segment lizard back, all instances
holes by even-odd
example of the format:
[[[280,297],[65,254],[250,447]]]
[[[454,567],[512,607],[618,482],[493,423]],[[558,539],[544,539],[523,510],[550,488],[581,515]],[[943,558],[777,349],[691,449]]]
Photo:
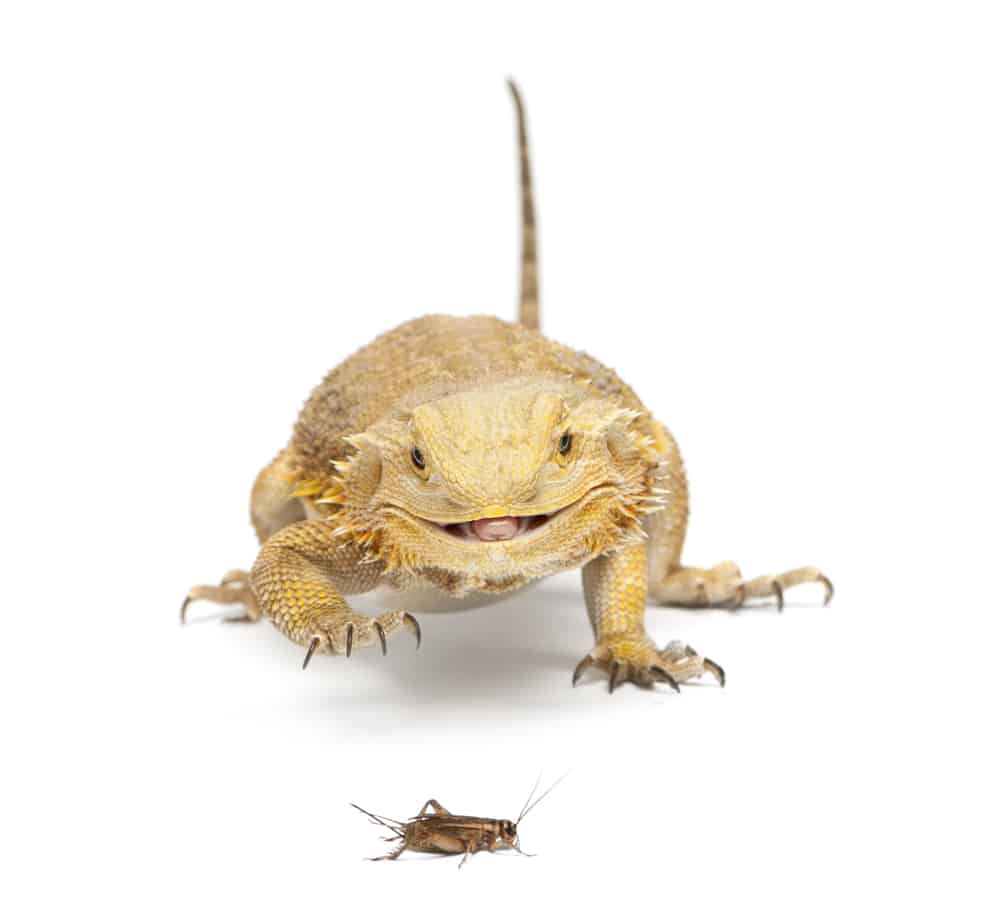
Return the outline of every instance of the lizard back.
[[[327,475],[332,460],[342,459],[349,450],[344,438],[365,430],[390,413],[409,410],[427,400],[506,381],[549,380],[561,389],[572,382],[582,397],[591,394],[614,398],[624,407],[646,412],[639,399],[614,371],[587,354],[556,343],[536,331],[489,316],[457,317],[431,314],[405,323],[383,334],[332,369],[310,395],[295,426],[290,447],[300,477],[307,478]]]

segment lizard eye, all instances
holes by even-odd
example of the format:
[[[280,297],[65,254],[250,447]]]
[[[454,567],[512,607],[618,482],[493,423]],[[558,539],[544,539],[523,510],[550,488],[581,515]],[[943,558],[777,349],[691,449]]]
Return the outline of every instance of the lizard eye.
[[[418,447],[414,446],[411,450],[411,461],[418,470],[424,470],[426,466],[426,462],[423,453]]]
[[[568,431],[563,433],[559,442],[558,449],[559,453],[564,456],[570,452],[572,445],[572,436]]]

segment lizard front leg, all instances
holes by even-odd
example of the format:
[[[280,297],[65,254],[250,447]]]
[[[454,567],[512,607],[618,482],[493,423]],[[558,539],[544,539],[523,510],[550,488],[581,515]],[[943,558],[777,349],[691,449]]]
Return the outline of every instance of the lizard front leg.
[[[649,688],[657,681],[664,681],[679,691],[679,683],[709,672],[724,686],[724,672],[717,664],[699,655],[688,646],[675,642],[660,651],[645,631],[644,620],[647,592],[647,563],[645,543],[632,545],[592,560],[582,569],[586,604],[595,639],[594,649],[577,665],[573,675],[574,686],[585,669],[592,665],[607,669],[609,676],[609,693],[625,680]]]
[[[252,587],[261,610],[285,636],[308,649],[303,665],[307,666],[314,652],[351,655],[353,648],[379,643],[385,655],[387,637],[402,627],[410,629],[420,644],[420,627],[408,612],[394,611],[373,618],[353,612],[343,595],[367,592],[375,587],[383,571],[382,563],[365,559],[363,549],[347,540],[334,536],[335,525],[325,521],[304,521],[283,528],[267,540],[261,549],[250,573]]]

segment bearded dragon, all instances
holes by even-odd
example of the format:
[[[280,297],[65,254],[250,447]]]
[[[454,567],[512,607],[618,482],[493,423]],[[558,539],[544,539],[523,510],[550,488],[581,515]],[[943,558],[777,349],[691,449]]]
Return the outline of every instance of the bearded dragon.
[[[406,628],[420,638],[419,622],[405,609],[369,617],[353,610],[347,598],[385,585],[402,591],[419,587],[470,600],[512,592],[550,574],[580,567],[594,645],[573,671],[573,685],[589,666],[607,671],[609,692],[625,681],[647,688],[661,681],[674,688],[707,672],[724,685],[723,668],[679,641],[660,649],[643,627],[647,599],[666,605],[739,608],[748,598],[774,598],[780,610],[785,590],[803,583],[822,583],[829,603],[834,587],[817,568],[806,567],[746,580],[731,560],[706,569],[680,563],[688,516],[688,483],[676,441],[617,373],[590,356],[550,340],[540,333],[536,227],[525,113],[519,89],[509,82],[516,114],[521,198],[521,263],[519,323],[488,317],[423,316],[381,335],[330,371],[304,404],[287,445],[258,476],[251,491],[250,516],[261,546],[251,571],[232,571],[217,585],[194,586],[180,611],[197,599],[242,606],[249,621],[267,617],[286,637],[305,648],[304,669],[315,653],[350,656],[353,649],[378,643],[385,655],[388,637]]]

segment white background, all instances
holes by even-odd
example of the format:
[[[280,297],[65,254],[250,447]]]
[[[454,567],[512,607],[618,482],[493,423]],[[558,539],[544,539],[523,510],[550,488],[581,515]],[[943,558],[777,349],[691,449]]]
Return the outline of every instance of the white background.
[[[199,3],[5,4],[0,19],[0,230],[4,431],[2,834],[5,917],[232,918],[529,916],[788,917],[996,917],[996,663],[998,634],[996,356],[1000,237],[999,29],[991,3],[435,4]],[[677,435],[689,468],[694,504],[686,560],[707,566],[732,556],[749,576],[807,563],[823,566],[839,589],[828,610],[808,586],[790,593],[786,612],[648,613],[656,639],[684,638],[728,668],[729,686],[607,693],[597,677],[573,690],[569,672],[590,644],[576,573],[477,613],[423,617],[424,648],[396,637],[385,661],[371,651],[298,669],[302,653],[267,626],[222,625],[205,606],[182,632],[176,611],[187,588],[254,559],[246,502],[253,477],[284,443],[299,405],[329,367],[384,329],[426,311],[515,315],[517,239],[513,119],[503,80],[513,73],[526,93],[536,161],[545,330],[615,366]],[[523,845],[538,858],[479,854],[459,874],[450,858],[364,863],[384,846],[348,801],[404,818],[432,795],[452,809],[513,818],[540,769],[549,778],[573,772],[523,825]]]

